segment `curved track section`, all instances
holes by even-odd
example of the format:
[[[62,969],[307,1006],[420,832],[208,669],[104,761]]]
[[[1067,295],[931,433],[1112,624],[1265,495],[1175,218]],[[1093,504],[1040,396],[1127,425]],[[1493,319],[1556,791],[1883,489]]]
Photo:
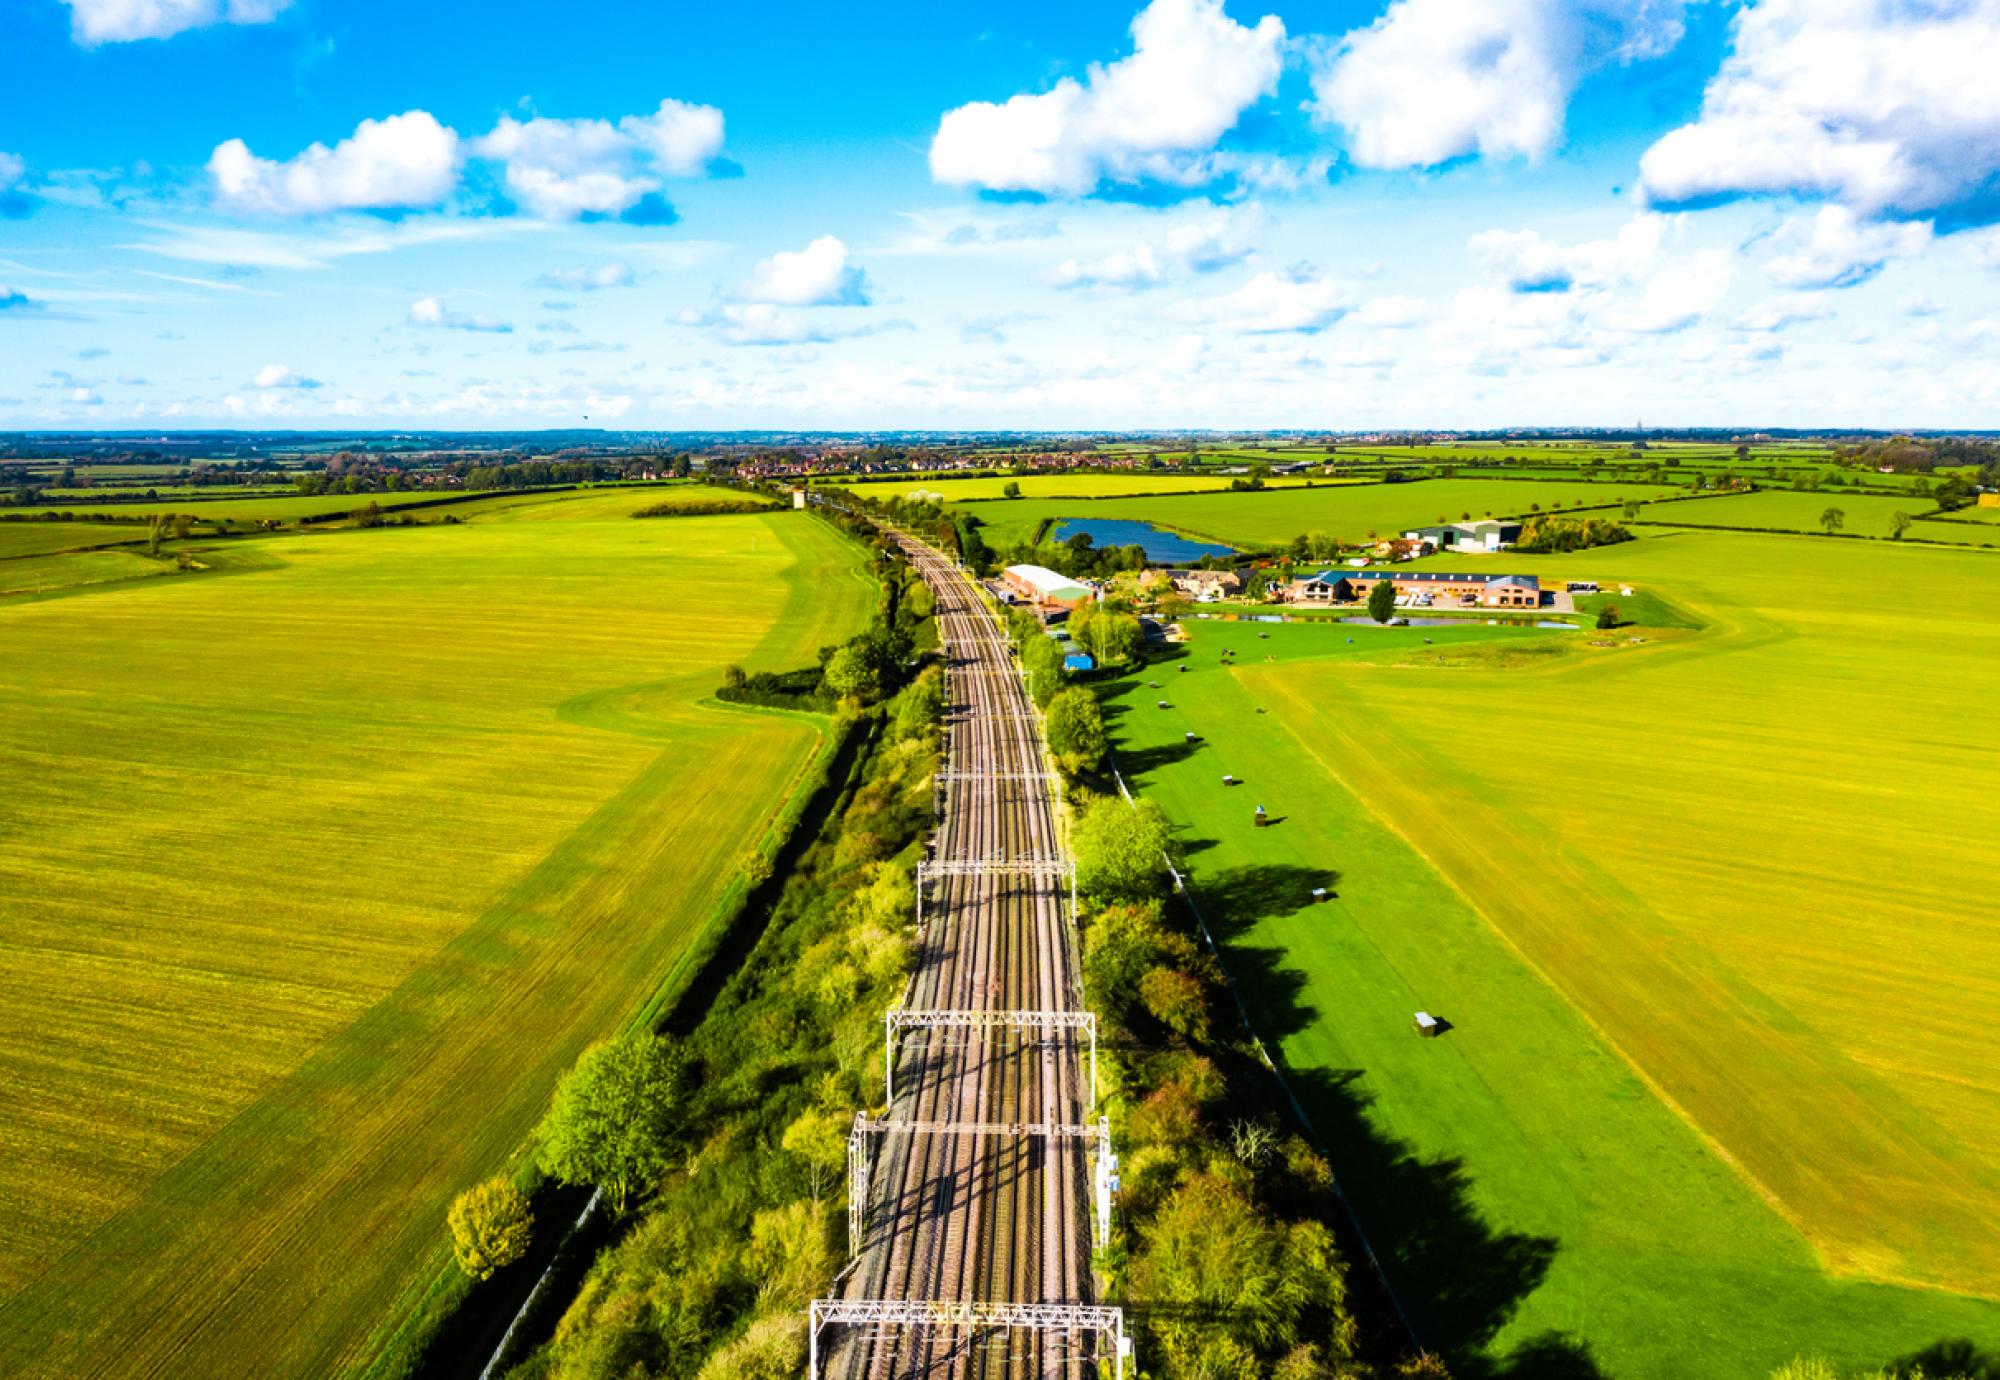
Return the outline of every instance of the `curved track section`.
[[[920,922],[917,958],[901,1007],[884,1024],[892,1096],[883,1118],[858,1120],[851,1145],[853,1258],[836,1297],[812,1305],[813,1370],[841,1380],[990,1380],[1088,1375],[1097,1359],[1122,1360],[1122,1314],[1095,1305],[1090,1255],[1092,1216],[1102,1216],[1111,1170],[1103,1124],[1091,1119],[1095,1021],[1083,1011],[1073,925],[1070,864],[1058,826],[1058,783],[1046,766],[1038,722],[1015,671],[1000,624],[969,577],[925,544],[898,538],[936,595],[947,677],[946,763],[937,780],[939,821],[918,880]]]

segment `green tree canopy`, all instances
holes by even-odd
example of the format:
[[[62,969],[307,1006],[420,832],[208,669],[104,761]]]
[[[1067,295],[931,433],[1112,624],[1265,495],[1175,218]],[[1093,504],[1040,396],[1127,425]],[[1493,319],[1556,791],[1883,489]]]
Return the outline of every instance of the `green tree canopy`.
[[[664,1169],[683,1114],[685,1058],[677,1043],[650,1032],[636,1032],[591,1046],[559,1083],[550,1107],[538,1129],[539,1161],[546,1172],[567,1184],[592,1184],[606,1189],[621,1212],[632,1189]]]
[[[1144,798],[1130,805],[1118,797],[1099,797],[1084,808],[1077,819],[1072,840],[1079,889],[1102,901],[1140,900],[1158,892],[1162,875],[1162,854],[1171,841],[1171,828],[1156,802]]]
[[[1821,513],[1819,520],[1820,524],[1828,535],[1836,534],[1844,525],[1845,515],[1843,510],[1835,506],[1830,506]]]
[[[1045,729],[1049,747],[1066,770],[1074,772],[1094,767],[1102,761],[1108,745],[1106,730],[1098,700],[1090,690],[1076,686],[1063,690],[1052,698],[1046,710]]]
[[[457,1263],[467,1276],[482,1281],[525,1255],[532,1239],[533,1217],[527,1197],[505,1179],[495,1178],[459,1194],[449,1208],[447,1219]]]
[[[1370,591],[1367,603],[1368,615],[1378,623],[1387,623],[1394,614],[1396,593],[1393,581],[1385,578],[1375,582]]]

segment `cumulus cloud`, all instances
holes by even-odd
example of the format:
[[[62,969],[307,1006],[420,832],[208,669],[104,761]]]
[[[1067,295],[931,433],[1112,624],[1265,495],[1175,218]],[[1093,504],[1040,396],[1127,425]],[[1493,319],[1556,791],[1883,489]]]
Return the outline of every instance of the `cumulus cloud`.
[[[256,157],[241,138],[218,145],[207,165],[218,201],[236,210],[283,216],[311,215],[348,209],[410,209],[438,206],[451,194],[457,179],[460,156],[458,136],[426,111],[414,110],[379,120],[363,119],[352,136],[329,148],[317,142],[292,159],[280,161]]]
[[[585,292],[628,286],[634,281],[634,272],[628,263],[614,261],[594,268],[577,267],[554,270],[541,276],[537,281],[538,286],[564,291]]]
[[[289,367],[279,364],[271,364],[260,369],[251,381],[250,387],[260,390],[317,390],[323,385],[317,380],[302,376]]]
[[[1188,313],[1197,319],[1231,330],[1258,334],[1320,331],[1338,321],[1353,305],[1344,287],[1307,269],[1295,268],[1284,273],[1268,272],[1255,275],[1234,292],[1191,305]]]
[[[408,319],[411,324],[422,327],[463,330],[476,332],[511,333],[514,327],[510,323],[480,314],[470,314],[447,309],[438,297],[427,297],[414,302],[409,310]]]
[[[1865,221],[1843,205],[1823,206],[1814,217],[1787,220],[1773,239],[1779,250],[1766,266],[1767,275],[1778,285],[1793,288],[1851,287],[1875,277],[1891,259],[1918,254],[1932,242],[1930,222]]]
[[[1797,193],[1833,198],[1864,214],[1941,215],[1963,222],[1994,220],[2000,160],[2000,21],[2000,0],[1767,0],[1740,10],[1734,22],[1732,52],[1706,89],[1698,119],[1663,136],[1641,158],[1642,191],[1657,205],[1698,204],[1746,195]]]
[[[866,327],[840,329],[793,308],[767,302],[729,303],[709,314],[688,309],[679,318],[683,325],[711,327],[726,343],[740,345],[797,345],[827,342],[844,337],[867,333]]]
[[[1240,25],[1224,14],[1222,0],[1153,0],[1132,20],[1133,53],[1107,65],[1092,64],[1083,82],[1064,77],[1045,93],[1017,95],[1003,103],[973,102],[945,113],[929,151],[932,176],[941,183],[1000,191],[1082,197],[1105,184],[1130,185],[1154,182],[1187,187],[1211,180],[1231,164],[1217,162],[1212,151],[1248,107],[1275,92],[1283,61],[1284,25],[1276,15],[1266,15],[1253,26]]]
[[[1605,344],[1590,333],[1663,334],[1685,329],[1716,309],[1733,284],[1737,267],[1735,254],[1721,250],[1685,251],[1678,247],[1686,232],[1686,217],[1640,212],[1608,238],[1564,246],[1532,230],[1487,232],[1470,237],[1469,253],[1490,275],[1503,280],[1506,293],[1523,301],[1505,312],[1507,330],[1536,332],[1569,342],[1557,348],[1602,352]],[[1462,316],[1468,309],[1491,310],[1488,288],[1458,298],[1453,315]]]
[[[720,109],[668,99],[650,116],[627,116],[614,123],[602,119],[502,118],[493,131],[471,143],[472,153],[504,164],[503,180],[509,194],[533,214],[555,220],[618,216],[639,224],[670,224],[676,217],[661,193],[665,178],[697,176],[721,155],[725,125]]]
[[[65,0],[72,12],[72,34],[77,43],[87,45],[167,37],[195,28],[218,24],[264,24],[290,5],[290,0]]]
[[[1504,278],[1513,292],[1565,292],[1579,285],[1589,287],[1631,279],[1656,262],[1669,235],[1680,231],[1681,220],[1654,213],[1635,215],[1613,238],[1567,246],[1556,244],[1534,230],[1482,232],[1471,237],[1467,245],[1475,261],[1493,275]]]
[[[1141,244],[1135,250],[1115,252],[1100,259],[1087,262],[1072,258],[1064,261],[1052,272],[1050,280],[1053,286],[1065,289],[1101,288],[1130,291],[1154,286],[1162,281],[1164,275],[1159,260],[1150,245]]]
[[[1158,239],[1092,259],[1068,258],[1058,265],[1050,274],[1050,282],[1058,288],[1132,291],[1155,286],[1177,273],[1210,274],[1252,259],[1263,218],[1257,208],[1222,211],[1174,224]]]
[[[838,305],[866,305],[869,301],[869,285],[864,271],[849,264],[847,246],[835,236],[821,236],[800,251],[780,252],[758,263],[737,294],[743,302],[792,307]]]
[[[1389,295],[1369,300],[1353,311],[1352,318],[1356,323],[1377,329],[1402,329],[1414,326],[1428,319],[1433,314],[1430,304],[1418,298],[1399,295]]]
[[[455,193],[467,157],[497,162],[506,192],[529,214],[558,221],[616,216],[642,226],[672,224],[678,217],[661,192],[665,178],[697,175],[720,158],[724,124],[720,110],[668,99],[651,115],[627,116],[614,123],[598,119],[502,118],[490,133],[467,141],[423,110],[360,123],[353,135],[330,148],[317,143],[289,160],[257,158],[240,137],[217,146],[207,166],[218,203],[237,211],[303,217],[344,210],[405,210],[438,207]]]
[[[1658,56],[1680,42],[1685,0],[1395,0],[1383,17],[1321,54],[1313,78],[1315,117],[1345,130],[1352,160],[1370,168],[1426,167],[1471,154],[1539,159],[1560,144],[1570,95],[1586,73],[1609,64]]]

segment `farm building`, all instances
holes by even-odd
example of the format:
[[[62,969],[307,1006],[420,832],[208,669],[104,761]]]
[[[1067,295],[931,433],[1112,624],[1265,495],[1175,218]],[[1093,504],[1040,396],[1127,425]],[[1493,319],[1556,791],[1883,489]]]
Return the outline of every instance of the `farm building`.
[[[1007,588],[1022,598],[1037,604],[1065,609],[1073,609],[1092,601],[1095,596],[1091,589],[1045,567],[1024,564],[1006,567],[1002,577]]]
[[[1493,608],[1535,609],[1541,606],[1542,598],[1538,577],[1527,575],[1492,575],[1440,571],[1328,570],[1318,575],[1296,580],[1286,590],[1290,603],[1344,603],[1365,601],[1376,582],[1386,579],[1394,583],[1398,596],[1422,597],[1432,601]]]
[[[1437,550],[1474,550],[1497,551],[1516,544],[1522,534],[1523,524],[1517,521],[1486,519],[1412,529],[1404,533],[1404,538],[1409,541],[1428,544]]]
[[[1235,597],[1241,593],[1244,580],[1239,572],[1226,570],[1190,569],[1180,570],[1155,568],[1144,571],[1143,582],[1149,584],[1163,579],[1169,582],[1176,593],[1203,602]]]

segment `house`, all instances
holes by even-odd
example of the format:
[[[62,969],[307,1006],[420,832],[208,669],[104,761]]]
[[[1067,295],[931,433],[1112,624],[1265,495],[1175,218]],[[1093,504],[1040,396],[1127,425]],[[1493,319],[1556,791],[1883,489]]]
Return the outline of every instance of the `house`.
[[[1170,582],[1175,592],[1203,603],[1240,596],[1243,585],[1243,577],[1236,571],[1199,569],[1175,570],[1160,569],[1146,571],[1144,579],[1149,583],[1162,578]]]
[[[1072,610],[1092,601],[1095,596],[1091,589],[1045,567],[1024,564],[1007,567],[1003,572],[1003,581],[1008,589],[1025,600],[1045,607]]]
[[[1293,581],[1285,591],[1288,602],[1340,604],[1365,601],[1377,582],[1390,581],[1399,598],[1419,599],[1432,604],[1454,601],[1463,606],[1520,609],[1540,608],[1542,595],[1538,577],[1527,575],[1493,575],[1440,571],[1333,570]]]
[[[1466,551],[1471,550],[1497,551],[1513,545],[1520,539],[1524,524],[1517,521],[1483,519],[1408,530],[1404,535],[1406,540],[1429,543],[1438,550]]]

